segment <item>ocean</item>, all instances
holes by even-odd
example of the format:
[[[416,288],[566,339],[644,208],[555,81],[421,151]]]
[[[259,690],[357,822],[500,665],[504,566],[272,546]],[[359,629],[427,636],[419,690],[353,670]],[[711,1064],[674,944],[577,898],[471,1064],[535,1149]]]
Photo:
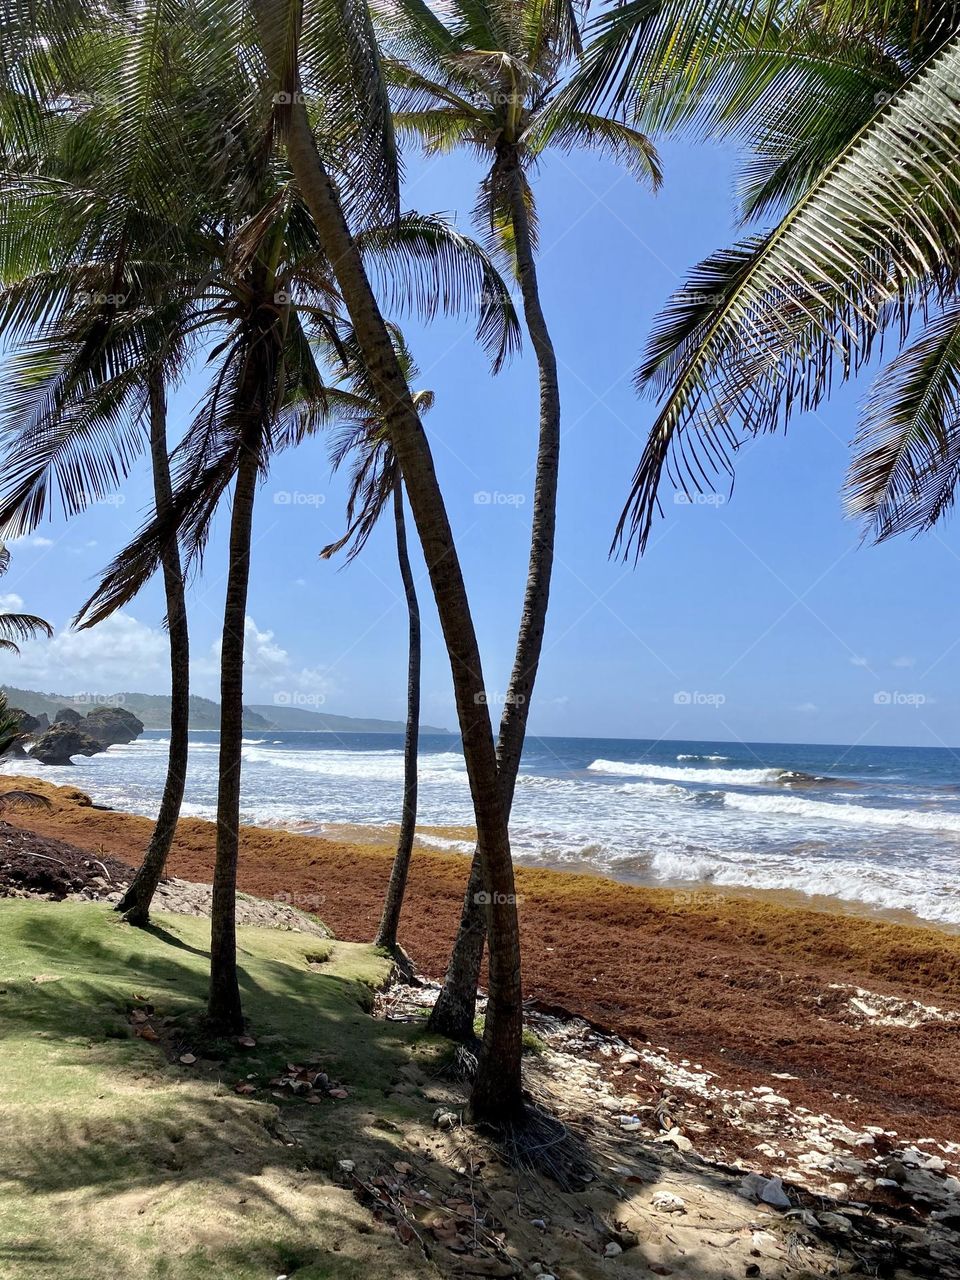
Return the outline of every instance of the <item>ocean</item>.
[[[518,862],[606,874],[633,883],[791,890],[884,909],[907,911],[930,921],[960,925],[960,754],[947,749],[555,738],[530,738],[524,755],[511,824],[512,845]],[[242,819],[248,823],[322,833],[342,823],[378,827],[398,821],[402,782],[401,736],[267,731],[244,739]],[[150,731],[137,740],[58,771],[22,761],[5,763],[5,772],[31,772],[87,790],[98,803],[148,815],[155,813],[163,781],[167,735]],[[455,827],[472,824],[469,791],[457,737],[435,735],[420,742],[420,821],[424,826]],[[217,733],[193,732],[184,813],[213,818],[217,783]],[[430,834],[425,841],[439,848],[469,850],[469,842]]]

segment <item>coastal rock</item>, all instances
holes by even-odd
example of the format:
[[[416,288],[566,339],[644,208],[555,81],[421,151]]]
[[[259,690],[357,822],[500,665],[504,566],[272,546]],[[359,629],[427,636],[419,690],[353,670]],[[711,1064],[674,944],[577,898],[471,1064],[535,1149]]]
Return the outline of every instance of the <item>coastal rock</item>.
[[[687,1210],[685,1201],[678,1195],[665,1191],[661,1191],[654,1196],[651,1202],[653,1207],[663,1213],[675,1214],[686,1214]]]
[[[45,713],[40,717],[34,717],[23,709],[10,707],[9,714],[18,719],[21,732],[25,734],[33,734],[44,732],[49,726],[49,720]]]
[[[116,744],[125,744],[133,741],[144,731],[144,724],[140,719],[122,707],[102,706],[96,708],[88,714],[83,722],[83,729],[105,746]]]
[[[62,766],[71,764],[73,755],[93,756],[104,749],[103,743],[72,724],[59,721],[41,735],[32,748],[31,756],[46,765]]]
[[[75,726],[80,724],[84,717],[73,708],[61,708],[55,713],[54,724],[63,724]]]
[[[780,1208],[788,1209],[792,1207],[791,1202],[783,1189],[782,1180],[778,1177],[767,1178],[759,1174],[748,1174],[742,1181],[739,1193],[745,1198]]]

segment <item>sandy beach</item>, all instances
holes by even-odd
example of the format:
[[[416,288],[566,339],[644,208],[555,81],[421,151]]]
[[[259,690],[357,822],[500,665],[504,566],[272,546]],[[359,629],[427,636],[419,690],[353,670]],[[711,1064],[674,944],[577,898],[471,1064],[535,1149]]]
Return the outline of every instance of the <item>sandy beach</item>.
[[[637,1043],[668,1046],[672,1054],[716,1071],[719,1080],[743,1087],[768,1084],[772,1074],[790,1077],[791,1098],[814,1111],[827,1109],[853,1127],[876,1123],[909,1139],[960,1140],[956,1101],[960,1080],[956,1020],[960,1018],[960,938],[938,929],[798,907],[770,897],[690,889],[675,892],[625,885],[598,877],[520,867],[517,872],[524,954],[525,996],[542,1010],[564,1010]],[[239,889],[316,913],[342,940],[369,940],[376,925],[392,852],[388,845],[340,841],[273,830],[242,829]],[[464,856],[417,849],[400,937],[422,973],[441,977],[457,921],[468,863]],[[17,814],[15,824],[90,852],[136,866],[150,833],[146,818],[94,807],[77,788],[38,784],[54,805],[50,812]],[[195,882],[211,880],[216,829],[207,821],[183,819],[168,866],[171,875]]]

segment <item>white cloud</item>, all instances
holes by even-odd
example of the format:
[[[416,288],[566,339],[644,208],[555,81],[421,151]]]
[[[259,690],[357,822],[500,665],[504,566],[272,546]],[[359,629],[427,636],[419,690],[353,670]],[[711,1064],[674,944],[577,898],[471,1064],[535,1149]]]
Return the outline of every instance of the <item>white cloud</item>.
[[[916,658],[909,656],[901,656],[894,659],[891,664],[895,668],[912,668],[916,662]]]
[[[287,651],[277,641],[272,630],[260,630],[253,618],[247,615],[245,622],[244,645],[244,696],[246,702],[278,702],[288,705],[301,705],[308,709],[323,705],[327,696],[335,688],[334,683],[322,668],[297,667]],[[192,664],[192,669],[200,684],[207,685],[219,679],[220,638],[211,647],[209,653]],[[214,698],[218,697],[214,683],[212,693],[206,688],[199,690]]]
[[[0,653],[0,683],[66,694],[129,692],[166,693],[169,689],[169,652],[166,631],[146,625],[121,610],[93,628],[85,631],[61,630],[51,641],[35,640],[21,646],[21,656]],[[322,706],[335,684],[322,668],[298,666],[269,630],[261,630],[249,615],[245,625],[244,675],[246,702],[277,702],[309,708]],[[207,651],[190,663],[193,692],[219,701],[219,657],[221,645],[219,638]],[[0,611],[21,611],[25,604],[17,593],[0,594]]]
[[[817,711],[818,709],[817,705],[811,702],[805,702],[796,707],[796,711],[803,713],[812,713]]]
[[[14,549],[25,547],[40,549],[49,549],[55,545],[54,540],[40,535],[32,535],[11,541],[8,545]]]
[[[85,631],[61,630],[50,641],[36,640],[22,645],[20,658],[13,654],[0,654],[0,681],[19,687],[36,687],[44,691],[64,693],[135,691],[154,692],[164,690],[168,682],[169,663],[166,637],[163,632],[140,622],[129,614],[119,611],[94,628]],[[0,610],[20,609],[24,604],[17,595],[0,596]]]
[[[869,660],[865,657],[859,656],[855,656],[850,659],[851,665],[858,667],[865,668],[869,667]]]

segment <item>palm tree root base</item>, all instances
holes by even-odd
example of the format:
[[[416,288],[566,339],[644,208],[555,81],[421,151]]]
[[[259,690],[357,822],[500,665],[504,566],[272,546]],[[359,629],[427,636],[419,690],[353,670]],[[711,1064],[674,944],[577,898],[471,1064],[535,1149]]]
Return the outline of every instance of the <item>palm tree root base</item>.
[[[415,967],[411,958],[399,944],[386,942],[376,939],[374,945],[387,951],[393,961],[393,967],[389,976],[388,985],[398,984],[417,988],[423,985],[416,973]]]
[[[150,918],[148,909],[136,902],[129,903],[124,899],[114,907],[116,912],[122,915],[124,922],[134,927],[146,927],[149,923]]]
[[[559,1120],[541,1105],[527,1098],[519,1117],[501,1123],[473,1121],[478,1130],[489,1138],[506,1164],[515,1169],[533,1172],[549,1179],[565,1192],[581,1192],[596,1176],[584,1144]]]

